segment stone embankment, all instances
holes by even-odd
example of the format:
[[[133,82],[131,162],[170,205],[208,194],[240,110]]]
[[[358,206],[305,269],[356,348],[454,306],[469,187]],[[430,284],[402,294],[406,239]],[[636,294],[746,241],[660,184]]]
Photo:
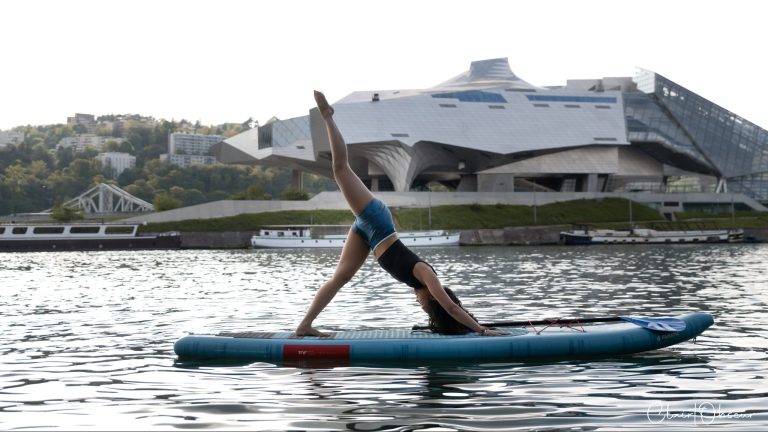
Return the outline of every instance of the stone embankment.
[[[515,228],[466,230],[461,231],[460,245],[528,245],[557,244],[560,232],[564,227],[513,227]],[[257,232],[251,231],[237,231],[233,232],[182,232],[182,248],[189,249],[234,249],[250,247],[250,239]]]
[[[258,232],[252,231],[235,231],[231,232],[185,232],[181,233],[181,247],[185,249],[240,249],[250,247],[250,238]]]
[[[501,229],[487,229],[465,230],[461,231],[460,244],[463,245],[536,245],[557,244],[559,240],[559,233],[567,228],[560,226],[533,226],[529,227],[512,227]]]
[[[527,227],[512,227],[501,229],[485,229],[461,230],[460,244],[470,246],[489,246],[550,245],[558,244],[560,231],[570,229],[565,226],[531,226]],[[251,231],[236,231],[232,232],[188,232],[182,233],[182,248],[189,249],[240,249],[250,247],[250,238],[257,232]],[[749,242],[768,242],[768,228],[745,228],[745,239]]]

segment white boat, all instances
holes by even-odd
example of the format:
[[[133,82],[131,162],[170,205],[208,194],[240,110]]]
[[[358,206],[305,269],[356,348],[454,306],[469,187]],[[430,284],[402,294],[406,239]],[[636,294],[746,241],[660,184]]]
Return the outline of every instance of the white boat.
[[[582,226],[569,231],[560,233],[560,243],[567,245],[612,244],[655,244],[700,243],[727,243],[742,242],[745,237],[742,229],[692,229],[660,230],[648,228],[636,228],[623,230],[601,229],[592,229],[587,226]]]
[[[181,246],[180,233],[172,232],[155,235],[138,234],[138,224],[106,223],[96,223],[82,222],[78,223],[9,223],[0,224],[0,251],[14,252],[19,251],[60,251],[147,249],[175,249]]]
[[[318,232],[329,226],[275,226],[263,228],[251,238],[251,245],[255,248],[342,248],[348,234],[319,234]],[[427,231],[398,232],[397,235],[404,244],[410,247],[443,246],[454,246],[459,244],[460,233],[450,233],[440,230],[430,230]],[[344,227],[347,231],[349,226]],[[331,226],[337,228],[339,226]]]

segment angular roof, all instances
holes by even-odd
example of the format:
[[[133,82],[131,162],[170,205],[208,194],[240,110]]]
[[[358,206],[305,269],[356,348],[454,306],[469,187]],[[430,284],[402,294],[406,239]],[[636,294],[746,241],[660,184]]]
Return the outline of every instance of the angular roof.
[[[435,88],[489,86],[504,85],[520,89],[540,89],[521,79],[511,70],[507,58],[497,58],[472,62],[469,70],[457,76],[434,87]]]

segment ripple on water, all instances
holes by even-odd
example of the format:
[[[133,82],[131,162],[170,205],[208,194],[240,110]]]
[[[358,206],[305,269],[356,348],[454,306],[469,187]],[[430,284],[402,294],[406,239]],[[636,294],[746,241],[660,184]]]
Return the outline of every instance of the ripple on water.
[[[600,247],[430,248],[418,252],[435,267],[445,285],[456,289],[466,306],[482,320],[627,314],[666,315],[702,310],[715,314],[717,323],[695,341],[645,354],[598,361],[440,365],[383,368],[355,367],[302,369],[264,364],[210,366],[174,364],[173,342],[188,332],[207,333],[243,330],[292,330],[320,284],[332,275],[339,251],[204,251],[4,254],[0,269],[3,285],[0,313],[4,331],[0,336],[0,429],[195,429],[306,430],[310,429],[391,430],[433,429],[487,430],[652,428],[661,411],[681,415],[661,421],[668,427],[694,428],[693,420],[683,415],[709,403],[731,413],[752,414],[752,418],[698,416],[698,420],[712,420],[711,428],[767,429],[768,320],[765,316],[768,245]],[[425,321],[410,288],[394,283],[370,258],[318,319],[317,325],[327,329],[403,328]]]

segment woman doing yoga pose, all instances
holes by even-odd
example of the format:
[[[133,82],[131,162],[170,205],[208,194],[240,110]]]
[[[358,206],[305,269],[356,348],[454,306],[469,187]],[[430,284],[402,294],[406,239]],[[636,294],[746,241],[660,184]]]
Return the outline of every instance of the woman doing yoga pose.
[[[328,133],[332,156],[332,166],[334,177],[346,201],[356,217],[345,242],[334,276],[319,288],[305,316],[295,330],[298,336],[328,336],[312,326],[314,320],[333,298],[342,286],[346,284],[360,268],[372,251],[382,267],[396,279],[414,288],[417,299],[424,311],[429,315],[431,328],[439,333],[458,334],[474,331],[486,336],[494,336],[502,333],[480,325],[474,317],[464,309],[451,290],[443,287],[432,267],[407,248],[397,237],[391,214],[383,202],[375,198],[349,165],[346,144],[333,118],[334,111],[322,93],[315,91],[314,96]]]

